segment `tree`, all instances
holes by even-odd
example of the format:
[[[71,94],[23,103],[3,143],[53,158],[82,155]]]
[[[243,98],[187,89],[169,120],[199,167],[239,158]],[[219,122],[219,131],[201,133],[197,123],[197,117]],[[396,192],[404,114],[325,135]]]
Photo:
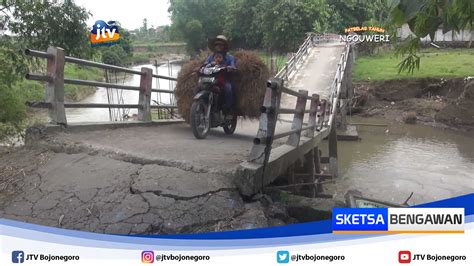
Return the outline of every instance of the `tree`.
[[[299,45],[306,32],[312,31],[315,24],[326,26],[331,16],[326,0],[315,0],[311,1],[297,0],[265,0],[259,1],[256,5],[253,1],[247,0],[239,0],[231,3],[225,25],[225,33],[231,37],[234,44],[239,47],[248,48],[264,48],[275,51],[283,52],[294,51]]]
[[[107,47],[103,47],[105,48],[101,51],[102,57],[102,62],[108,64],[122,66],[126,64],[127,62],[127,55],[122,47],[118,45],[114,45],[116,46]]]
[[[143,25],[141,29],[142,33],[145,35],[148,33],[148,29],[147,18],[144,18],[143,20],[143,24],[141,25]]]
[[[228,9],[228,14],[225,19],[224,28],[224,34],[232,40],[233,47],[249,48],[253,49],[261,47],[262,41],[262,28],[259,22],[259,14],[260,10],[253,0],[237,0],[230,3]]]
[[[82,8],[77,6],[71,1],[58,2],[42,1],[0,0],[0,28],[10,33],[9,35],[0,35],[0,91],[0,139],[9,134],[15,134],[21,131],[26,114],[26,109],[24,102],[26,93],[20,82],[28,71],[28,67],[32,65],[23,54],[24,48],[31,48],[45,51],[49,45],[58,46],[64,48],[67,54],[80,57],[89,57],[94,53],[89,44],[89,30],[86,23],[89,14]]]
[[[131,57],[133,54],[133,49],[132,45],[131,38],[129,31],[124,28],[121,28],[120,37],[120,45],[123,49],[127,56]]]
[[[474,11],[474,3],[470,0],[400,0],[398,4],[391,12],[392,22],[399,27],[407,23],[414,35],[408,38],[397,48],[397,52],[406,57],[398,64],[399,72],[405,71],[409,73],[413,73],[415,69],[419,69],[420,59],[417,54],[421,46],[420,39],[428,35],[433,39],[436,31],[442,26],[443,33],[453,30],[458,32],[464,28],[473,29]]]
[[[262,28],[263,45],[272,50],[283,52],[294,51],[298,48],[302,40],[307,32],[313,32],[314,24],[325,25],[329,25],[328,21],[330,17],[329,10],[329,6],[325,0],[316,0],[312,1],[296,0],[291,1],[285,0],[279,0],[275,1],[269,0],[264,0],[257,5],[260,11],[258,13],[261,15],[258,21]]]
[[[187,49],[189,53],[194,54],[199,52],[199,50],[205,46],[205,40],[203,31],[203,27],[201,22],[195,19],[187,22],[184,29],[184,33],[185,33],[187,40]]]
[[[129,61],[133,54],[133,50],[131,42],[131,39],[129,31],[122,27],[120,22],[116,21],[116,25],[119,27],[120,33],[120,40],[119,44],[111,46],[100,47],[101,59],[103,63],[122,66],[127,65]]]
[[[188,50],[191,54],[195,54],[200,49],[205,48],[206,40],[214,37],[223,32],[223,27],[229,4],[230,1],[224,0],[214,1],[216,0],[170,0],[170,6],[168,11],[171,13],[171,18],[172,24],[171,29],[174,38],[182,40],[186,42],[188,46]],[[200,30],[197,32],[191,32],[192,29]]]
[[[233,48],[260,49],[267,49],[279,52],[287,52],[296,50],[307,32],[315,31],[320,32],[343,32],[345,27],[361,25],[365,22],[373,19],[382,18],[382,14],[387,14],[388,8],[395,0],[377,0],[371,1],[349,0],[345,1],[339,0],[240,0],[221,0],[217,1],[205,0],[170,0],[171,26],[171,33],[172,39],[185,41],[188,45],[188,50],[194,54],[200,49],[205,48],[206,40],[222,33],[231,39]]]
[[[74,4],[71,0],[67,0],[63,2],[37,1],[13,1],[3,0],[2,7],[7,15],[5,19],[5,27],[17,37],[17,41],[20,41],[26,44],[31,48],[42,50],[46,50],[50,45],[62,47],[68,55],[90,58],[93,52],[89,43],[89,29],[86,23],[89,16],[85,9]]]

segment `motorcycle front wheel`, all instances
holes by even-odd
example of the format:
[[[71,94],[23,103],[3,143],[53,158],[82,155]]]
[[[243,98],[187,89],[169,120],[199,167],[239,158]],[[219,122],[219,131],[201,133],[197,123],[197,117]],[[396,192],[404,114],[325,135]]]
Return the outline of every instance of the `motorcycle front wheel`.
[[[191,108],[191,116],[190,118],[191,126],[194,136],[198,139],[205,139],[209,131],[210,125],[210,119],[207,111],[209,107],[202,98],[194,101]]]
[[[237,122],[237,117],[235,114],[232,119],[232,120],[226,122],[224,126],[223,127],[225,134],[227,134],[229,135],[234,133],[236,128]]]

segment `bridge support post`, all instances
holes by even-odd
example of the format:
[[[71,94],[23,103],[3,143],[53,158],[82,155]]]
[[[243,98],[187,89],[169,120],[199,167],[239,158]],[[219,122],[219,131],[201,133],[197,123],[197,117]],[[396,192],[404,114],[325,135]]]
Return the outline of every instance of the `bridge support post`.
[[[299,90],[298,92],[304,96],[298,96],[296,105],[296,109],[297,113],[294,114],[293,122],[292,125],[291,130],[296,130],[294,129],[300,130],[290,135],[287,141],[287,144],[295,147],[299,145],[301,133],[301,129],[303,124],[304,114],[305,109],[306,105],[306,98],[308,94],[308,90]]]
[[[47,75],[52,79],[46,83],[46,91],[45,95],[46,101],[51,104],[49,110],[49,116],[52,123],[67,125],[66,114],[64,104],[64,69],[65,59],[64,50],[61,48],[54,47],[50,47],[46,50],[49,56],[47,60]]]
[[[265,138],[265,143],[254,143],[249,156],[248,161],[262,164],[266,162],[267,158],[267,152],[268,156],[271,150],[271,146],[273,141],[272,137],[273,137],[276,126],[278,110],[280,101],[281,89],[280,89],[283,85],[283,81],[280,79],[276,79],[268,82],[263,104],[261,109],[262,113],[260,117],[260,121],[259,128],[257,134],[257,138]]]
[[[279,107],[280,106],[281,90],[283,86],[283,79],[273,79],[267,82],[267,86],[263,104],[261,108],[261,113],[259,127],[256,138],[249,154],[248,161],[259,164],[263,164],[262,177],[260,180],[255,180],[255,185],[262,188],[265,183],[265,166],[269,159],[273,141],[273,138],[276,126]],[[255,141],[260,138],[264,138],[265,142]]]
[[[152,81],[152,77],[153,71],[149,68],[141,68],[142,76],[141,74],[140,83],[139,100],[138,104],[142,107],[138,109],[138,120],[147,122],[152,120],[151,117],[151,95]]]
[[[331,130],[328,137],[328,141],[329,159],[329,170],[331,175],[335,178],[338,176],[337,155],[337,136],[335,123],[332,124]]]
[[[313,149],[314,155],[314,164],[315,174],[321,174],[321,155],[318,146],[317,146]],[[322,181],[320,177],[314,179],[317,184],[315,194],[322,191],[322,185],[319,183]]]
[[[314,149],[310,149],[312,150],[306,154],[304,160],[305,158],[305,163],[304,167],[307,174],[308,173],[309,174],[308,179],[303,181],[313,183],[313,185],[309,186],[309,196],[313,198],[316,196],[316,185],[315,180],[316,182],[315,175],[315,162],[314,160],[315,156]]]
[[[345,105],[349,104],[349,101],[345,99],[342,99],[339,101],[340,105],[340,112],[339,110],[340,116],[339,126],[338,128],[342,130],[346,130],[347,128],[347,106]]]
[[[306,137],[312,138],[317,127],[316,121],[318,109],[319,105],[320,105],[319,96],[318,94],[312,94],[312,97],[310,105],[310,111],[308,121],[308,126],[312,126],[313,128],[308,129],[305,134]]]
[[[317,115],[317,126],[316,130],[319,131],[325,126],[326,114],[327,101],[324,99],[320,101],[319,106],[319,111]]]

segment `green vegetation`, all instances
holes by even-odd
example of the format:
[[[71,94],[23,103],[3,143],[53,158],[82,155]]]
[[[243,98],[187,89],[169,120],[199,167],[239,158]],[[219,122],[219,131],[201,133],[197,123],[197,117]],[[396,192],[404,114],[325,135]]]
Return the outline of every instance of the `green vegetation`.
[[[391,19],[390,23],[397,27],[399,27],[406,23],[409,25],[410,29],[415,35],[405,40],[397,49],[397,53],[405,57],[398,65],[398,72],[404,72],[413,73],[415,69],[419,69],[422,64],[420,66],[420,56],[416,55],[420,51],[421,43],[420,39],[428,35],[433,39],[437,30],[442,27],[444,33],[453,30],[458,32],[463,29],[474,29],[474,2],[471,0],[400,0],[396,6],[391,11]]]
[[[5,35],[0,35],[0,76],[0,141],[22,131],[29,120],[26,120],[28,116],[24,102],[28,100],[34,101],[42,99],[44,94],[44,88],[39,82],[25,81],[23,76],[31,69],[40,69],[41,62],[26,57],[23,53],[24,48],[32,48],[45,51],[50,45],[61,47],[65,49],[66,54],[86,58],[92,57],[94,51],[90,48],[87,36],[88,30],[86,23],[88,16],[86,10],[76,5],[71,1],[58,2],[44,1],[25,1],[4,0],[0,1],[0,24],[2,29],[7,29],[11,32],[11,36]],[[75,89],[69,88],[69,92]]]
[[[181,54],[185,53],[185,43],[181,42],[170,42],[170,26],[166,25],[167,26],[149,27],[147,19],[145,17],[141,28],[130,31],[131,34],[130,39],[133,52],[128,61],[129,64],[133,64],[152,63],[154,59],[158,58],[166,54]]]
[[[461,77],[473,75],[474,63],[474,50],[470,49],[424,49],[419,52],[418,56],[421,58],[420,69],[412,74],[406,73],[398,73],[398,68],[397,66],[402,57],[396,55],[394,51],[380,53],[372,56],[362,56],[357,59],[354,69],[353,76],[353,81],[382,80],[417,77]]]
[[[11,135],[20,133],[29,122],[36,119],[28,115],[25,101],[41,101],[44,97],[44,86],[40,82],[24,80],[25,74],[29,72],[36,73],[45,73],[45,62],[41,59],[35,60],[30,57],[25,56],[23,52],[25,48],[29,48],[44,51],[50,46],[62,47],[67,55],[89,59],[93,58],[100,59],[103,55],[115,50],[120,50],[119,60],[127,56],[121,56],[132,52],[128,41],[129,35],[126,31],[122,31],[121,45],[106,50],[111,47],[91,48],[89,42],[89,30],[86,22],[89,15],[85,9],[76,5],[71,1],[32,1],[0,0],[0,29],[7,29],[10,34],[0,35],[0,93],[0,142]],[[70,78],[92,80],[102,80],[102,71],[90,69],[72,65],[66,65],[65,76]],[[71,85],[65,85],[65,96],[67,100],[78,100],[90,94],[96,88]],[[112,54],[101,59],[117,59],[116,55]]]
[[[158,58],[166,54],[185,54],[185,48],[186,44],[177,42],[172,43],[168,43],[152,42],[152,40],[148,40],[148,43],[145,43],[142,39],[138,39],[137,43],[133,42],[133,54],[129,62],[132,64],[149,63],[153,61],[153,59]]]
[[[278,71],[284,67],[288,59],[286,54],[271,54],[261,51],[257,51],[256,53],[265,64],[270,68],[271,68],[271,57],[275,61],[276,69],[275,71]]]
[[[25,102],[30,101],[43,101],[45,96],[45,87],[43,83],[36,81],[32,81],[23,79],[17,81],[8,87],[2,84],[0,90],[0,141],[10,135],[18,133],[25,127],[38,120],[37,118],[28,115]],[[65,78],[88,80],[103,81],[103,73],[100,69],[85,67],[66,63],[65,72]],[[67,84],[65,87],[65,95],[66,101],[75,101],[80,100],[96,91],[95,87],[72,85]],[[42,69],[46,68],[42,65]]]
[[[73,64],[66,64],[65,69],[65,78],[98,81],[103,81],[104,77],[103,70],[96,68],[80,66]],[[87,96],[96,91],[95,87],[66,84],[65,87],[65,96],[66,100],[71,101],[78,101],[83,99]],[[44,87],[42,85],[43,89],[44,91]]]
[[[131,37],[129,32],[125,29],[121,28],[121,32],[120,43],[117,45],[96,48],[97,53],[100,53],[101,61],[104,63],[113,65],[124,66],[129,64],[133,56],[133,50],[131,42]],[[116,24],[120,26],[120,23],[116,22]]]
[[[365,1],[355,0],[314,0],[310,1],[304,0],[262,0],[258,1],[250,0],[222,0],[218,1],[208,0],[197,1],[179,0],[170,0],[171,26],[171,40],[181,40],[187,43],[187,50],[192,55],[198,54],[200,49],[206,49],[207,40],[223,33],[232,40],[232,48],[257,49],[262,49],[280,52],[287,52],[296,50],[307,32],[342,32],[345,27],[357,25],[362,25],[365,21],[381,19],[386,19],[391,5],[396,1],[388,0]]]

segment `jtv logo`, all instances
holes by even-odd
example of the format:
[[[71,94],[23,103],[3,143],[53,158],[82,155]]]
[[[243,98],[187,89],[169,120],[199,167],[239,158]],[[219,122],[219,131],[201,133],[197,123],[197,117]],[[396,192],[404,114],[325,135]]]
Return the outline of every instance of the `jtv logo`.
[[[91,46],[95,47],[96,46],[110,46],[119,43],[120,35],[118,26],[115,25],[115,21],[110,21],[106,22],[102,20],[98,20],[93,24],[90,34],[90,38]]]
[[[23,263],[25,258],[25,255],[23,251],[12,251],[12,263]]]

